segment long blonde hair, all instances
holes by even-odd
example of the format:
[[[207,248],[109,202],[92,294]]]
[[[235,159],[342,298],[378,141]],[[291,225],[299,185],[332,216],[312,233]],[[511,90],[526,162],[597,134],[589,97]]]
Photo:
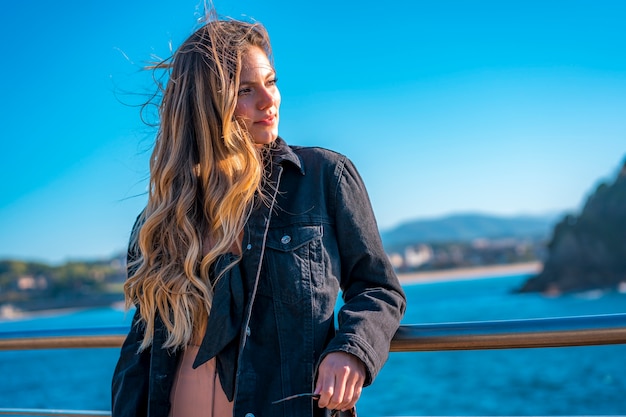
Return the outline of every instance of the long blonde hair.
[[[158,64],[153,68],[169,70],[169,77],[159,107],[159,128],[150,164],[150,181],[148,203],[140,222],[141,226],[131,237],[130,246],[138,249],[138,258],[129,265],[129,277],[124,287],[127,306],[137,305],[146,328],[141,351],[152,344],[157,315],[162,320],[167,331],[167,338],[163,347],[173,349],[186,346],[205,326],[212,305],[213,287],[209,278],[209,270],[219,256],[235,247],[241,252],[240,236],[252,206],[256,191],[260,194],[263,175],[262,157],[244,127],[234,116],[243,54],[252,46],[260,47],[271,59],[271,49],[267,32],[261,24],[211,19],[191,35],[177,50],[171,58]],[[203,242],[210,242],[208,253],[203,256]]]

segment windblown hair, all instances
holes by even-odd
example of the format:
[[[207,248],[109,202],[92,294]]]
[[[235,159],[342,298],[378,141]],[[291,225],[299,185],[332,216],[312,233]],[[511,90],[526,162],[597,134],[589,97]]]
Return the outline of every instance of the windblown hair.
[[[253,205],[256,191],[261,196],[263,173],[263,159],[245,128],[234,116],[243,56],[250,47],[259,47],[271,58],[270,38],[262,25],[234,20],[211,19],[189,37],[175,52],[172,57],[153,66],[153,70],[165,70],[170,74],[159,105],[159,128],[150,163],[150,179],[148,203],[131,238],[130,248],[136,250],[138,258],[129,263],[129,277],[124,287],[127,306],[137,305],[145,326],[145,334],[140,351],[152,345],[156,318],[160,317],[167,331],[167,338],[163,347],[173,349],[184,347],[205,328],[213,297],[213,285],[209,277],[210,268],[219,256],[236,248],[241,252],[240,236]],[[208,252],[203,257],[203,246],[208,244]]]

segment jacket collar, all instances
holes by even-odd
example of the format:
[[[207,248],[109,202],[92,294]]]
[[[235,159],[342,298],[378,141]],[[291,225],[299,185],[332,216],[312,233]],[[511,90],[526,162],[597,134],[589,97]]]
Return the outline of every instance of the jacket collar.
[[[306,174],[305,173],[303,163],[301,159],[293,150],[282,138],[278,137],[274,142],[270,149],[272,157],[274,163],[278,164],[282,164],[285,162],[292,164],[297,167],[302,175]]]

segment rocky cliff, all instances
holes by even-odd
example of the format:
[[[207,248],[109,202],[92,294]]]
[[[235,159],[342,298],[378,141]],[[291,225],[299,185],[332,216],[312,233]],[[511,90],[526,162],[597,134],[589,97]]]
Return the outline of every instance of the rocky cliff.
[[[612,184],[602,183],[589,198],[578,216],[570,215],[566,216],[555,226],[551,241],[548,246],[548,255],[541,273],[531,278],[520,288],[518,292],[542,292],[554,294],[593,289],[622,287],[626,286],[626,158],[622,168]]]

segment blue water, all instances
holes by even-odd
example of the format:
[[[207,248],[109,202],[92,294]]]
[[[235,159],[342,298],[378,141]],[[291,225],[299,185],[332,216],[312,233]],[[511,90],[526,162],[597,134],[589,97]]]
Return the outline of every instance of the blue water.
[[[359,417],[437,415],[607,415],[626,414],[626,345],[591,347],[438,352],[391,353],[387,364],[371,387],[366,388],[358,405]],[[592,292],[549,298],[534,294],[515,295],[510,292],[524,280],[525,276],[514,276],[405,286],[409,303],[403,324],[555,317],[612,313],[626,313],[626,295],[615,292]],[[0,352],[0,407],[79,409],[109,409],[109,386],[111,374],[118,354],[117,349],[93,349],[89,350],[64,350]],[[93,309],[25,320],[0,322],[0,331],[31,329],[76,328],[125,325],[131,318],[122,312],[111,309]]]

